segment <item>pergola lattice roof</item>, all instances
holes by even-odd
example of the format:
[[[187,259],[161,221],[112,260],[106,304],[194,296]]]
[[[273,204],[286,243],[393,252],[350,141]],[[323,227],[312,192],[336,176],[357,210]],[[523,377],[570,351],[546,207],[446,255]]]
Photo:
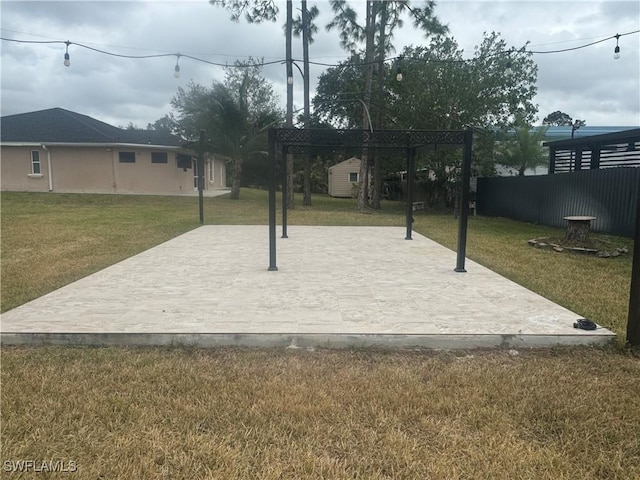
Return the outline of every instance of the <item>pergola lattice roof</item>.
[[[374,149],[378,148],[387,149],[425,148],[436,150],[461,146],[465,144],[465,130],[459,130],[444,131],[438,130],[376,130],[334,129],[297,129],[283,128],[281,129],[274,129],[275,143],[289,153],[312,150],[339,150],[361,148]]]

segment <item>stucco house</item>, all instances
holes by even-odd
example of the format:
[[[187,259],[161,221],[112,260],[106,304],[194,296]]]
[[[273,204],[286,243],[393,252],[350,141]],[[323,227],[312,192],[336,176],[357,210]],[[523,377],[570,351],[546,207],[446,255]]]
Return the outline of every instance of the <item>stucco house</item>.
[[[354,185],[358,185],[361,160],[353,157],[328,168],[328,194],[333,197],[352,197],[354,194]]]
[[[134,193],[157,194],[184,194],[193,192],[197,188],[196,153],[178,137],[162,131],[121,129],[87,116],[60,108],[53,108],[34,112],[5,116],[1,118],[0,158],[0,188],[4,191],[25,191],[83,193]],[[205,189],[225,188],[226,180],[226,163],[224,159],[210,156],[205,159]]]

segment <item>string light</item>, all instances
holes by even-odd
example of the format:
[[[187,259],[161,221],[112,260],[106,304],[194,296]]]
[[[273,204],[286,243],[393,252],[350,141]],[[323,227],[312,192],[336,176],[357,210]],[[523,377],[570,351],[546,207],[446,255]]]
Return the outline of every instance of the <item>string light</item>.
[[[70,43],[71,42],[67,41],[65,42],[66,46],[66,51],[64,55],[64,65],[65,67],[69,67],[70,65],[70,57],[68,51],[68,50]]]
[[[176,63],[174,70],[174,76],[177,80],[180,76],[180,70],[179,61],[181,54],[178,53],[176,56],[177,56]]]
[[[293,64],[292,60],[289,60],[287,63],[287,82],[290,86],[291,85],[294,83],[293,74],[292,64]]]
[[[12,39],[0,36],[0,40],[19,43],[43,44],[62,43],[66,45],[66,49],[64,57],[64,66],[70,66],[70,61],[68,49],[71,44],[100,53],[121,58],[140,59],[165,57],[172,56],[189,58],[195,61],[215,66],[228,67],[228,63],[213,62],[192,56],[178,53],[169,53],[146,55],[127,55],[110,52],[79,43],[68,41],[35,41]],[[619,60],[620,56],[619,38],[623,36],[640,33],[640,29],[629,32],[615,35],[582,45],[564,49],[544,51],[539,51],[520,49],[523,54],[550,54],[561,53],[585,48],[615,38],[617,43],[614,52],[614,58]],[[327,63],[315,61],[308,61],[312,65],[330,67],[338,67],[361,66],[380,63],[378,59],[370,62],[350,63]],[[460,60],[428,60],[417,58],[408,59],[428,63],[467,63],[478,59]],[[235,65],[240,68],[244,67],[265,66],[284,63],[281,59],[268,62]],[[179,77],[181,71],[177,61],[174,70],[174,76]],[[508,54],[512,51],[498,52],[486,58]],[[399,67],[395,78],[400,82],[402,73]],[[402,56],[386,58],[385,61],[400,60]],[[509,73],[511,62],[510,60],[506,63],[505,73]],[[287,82],[293,81],[292,75],[287,75]]]
[[[400,63],[403,59],[403,56],[399,56],[398,58],[397,65],[396,81],[401,82],[403,80],[403,76],[401,68]]]

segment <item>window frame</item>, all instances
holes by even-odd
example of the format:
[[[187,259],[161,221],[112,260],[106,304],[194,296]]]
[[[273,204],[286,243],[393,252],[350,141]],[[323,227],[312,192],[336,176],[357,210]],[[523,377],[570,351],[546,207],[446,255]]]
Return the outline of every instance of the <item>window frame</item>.
[[[359,172],[349,172],[348,174],[348,178],[350,183],[358,183],[359,181]],[[351,179],[352,177],[350,176],[354,175],[356,176],[356,180],[355,181]]]
[[[132,151],[119,151],[119,163],[131,164],[136,163],[136,152]],[[131,158],[127,158],[122,155],[125,155]]]
[[[30,171],[30,175],[35,176],[42,176],[42,164],[40,158],[40,150],[31,150],[30,157],[31,155]],[[37,164],[37,169],[35,168]]]
[[[151,152],[151,163],[154,164],[168,164],[168,154],[167,152],[159,151],[155,151]],[[162,158],[157,158],[158,156],[162,156]],[[156,157],[155,159],[153,158]]]

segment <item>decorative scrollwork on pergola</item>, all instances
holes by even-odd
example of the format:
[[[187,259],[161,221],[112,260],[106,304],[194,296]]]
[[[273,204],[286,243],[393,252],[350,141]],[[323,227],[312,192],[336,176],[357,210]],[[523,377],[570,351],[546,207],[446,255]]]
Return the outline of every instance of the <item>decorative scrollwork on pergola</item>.
[[[388,149],[424,148],[433,149],[451,148],[464,145],[465,139],[465,130],[446,131],[434,130],[379,130],[372,132],[368,130],[342,129],[288,129],[275,129],[275,144],[287,149],[291,147],[338,149],[351,148],[362,148],[373,149],[377,148]],[[287,151],[283,153],[291,153]]]

